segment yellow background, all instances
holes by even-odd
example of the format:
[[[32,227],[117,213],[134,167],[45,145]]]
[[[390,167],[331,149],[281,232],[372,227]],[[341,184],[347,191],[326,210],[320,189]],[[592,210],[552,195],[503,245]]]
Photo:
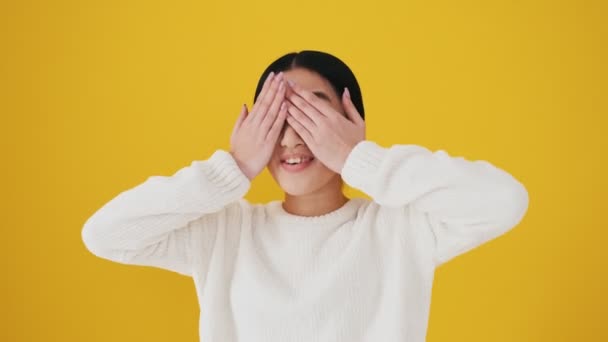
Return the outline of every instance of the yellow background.
[[[367,137],[383,145],[415,143],[472,159],[485,159],[510,172],[526,185],[531,199],[527,215],[511,232],[457,258],[436,270],[427,341],[607,341],[607,225],[605,220],[607,187],[606,147],[607,13],[602,1],[383,1],[365,2],[339,1],[111,1],[5,1],[0,4],[1,53],[0,58],[0,112],[2,116],[2,231],[0,259],[2,269],[0,341],[197,341],[199,309],[191,279],[154,268],[121,265],[94,257],[83,246],[80,233],[84,221],[112,197],[154,175],[168,175],[196,159],[205,159],[217,148],[227,149],[232,126],[244,101],[251,107],[256,81],[268,63],[287,52],[309,49],[327,51],[346,61],[359,79],[366,109]],[[266,170],[255,182],[247,198],[258,203],[283,196]]]

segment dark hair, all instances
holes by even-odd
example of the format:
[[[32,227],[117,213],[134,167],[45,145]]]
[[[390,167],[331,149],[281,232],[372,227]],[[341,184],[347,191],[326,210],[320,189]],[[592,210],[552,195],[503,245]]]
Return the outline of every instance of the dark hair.
[[[305,50],[298,52],[294,52],[286,54],[276,60],[269,65],[263,73],[258,82],[254,97],[254,104],[262,88],[266,77],[272,72],[276,73],[297,68],[303,68],[317,73],[324,78],[329,81],[336,93],[341,98],[345,87],[348,87],[351,96],[351,100],[363,119],[365,119],[361,91],[355,76],[349,67],[340,59],[328,53],[312,50]]]

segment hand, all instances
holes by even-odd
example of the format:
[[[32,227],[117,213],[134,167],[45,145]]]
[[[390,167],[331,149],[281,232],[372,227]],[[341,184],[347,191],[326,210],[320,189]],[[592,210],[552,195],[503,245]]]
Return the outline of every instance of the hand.
[[[352,149],[361,141],[365,140],[365,123],[351,101],[347,88],[342,97],[342,105],[346,112],[347,118],[328,103],[319,98],[311,92],[304,89],[295,83],[289,85],[290,92],[287,96],[288,101],[287,106],[288,115],[287,121],[300,136],[317,159],[330,169],[337,173],[341,173],[345,162]]]
[[[266,167],[273,153],[279,135],[284,124],[287,113],[286,102],[284,97],[286,89],[282,72],[275,76],[272,72],[267,78],[250,114],[247,112],[247,108],[244,104],[233,130],[230,140],[231,147],[230,152],[245,175],[252,180]]]

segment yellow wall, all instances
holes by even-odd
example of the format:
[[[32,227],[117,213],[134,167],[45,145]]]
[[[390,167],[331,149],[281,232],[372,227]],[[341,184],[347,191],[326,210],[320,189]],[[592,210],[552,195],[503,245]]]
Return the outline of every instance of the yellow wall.
[[[407,1],[356,3],[349,1],[215,1],[4,1],[0,7],[0,112],[2,116],[2,232],[0,262],[2,267],[0,341],[196,341],[199,309],[191,279],[158,269],[120,265],[94,257],[84,247],[79,233],[85,220],[105,202],[151,175],[168,175],[195,159],[206,159],[216,148],[228,148],[229,135],[243,101],[250,106],[259,75],[273,59],[287,52],[314,48],[333,53],[350,65],[360,81],[366,109],[368,138],[381,144],[414,143],[473,159],[485,159],[510,172],[527,186],[531,202],[526,217],[513,231],[449,262],[437,270],[427,341],[606,341],[607,296],[606,251],[607,223],[599,214],[606,213],[607,173],[606,105],[607,15],[603,1]],[[282,194],[266,170],[254,183],[247,199],[258,202],[279,198]]]

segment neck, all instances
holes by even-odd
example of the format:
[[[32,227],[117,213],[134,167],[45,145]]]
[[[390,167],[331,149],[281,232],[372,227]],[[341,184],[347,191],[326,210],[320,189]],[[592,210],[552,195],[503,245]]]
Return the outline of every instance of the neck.
[[[326,214],[341,208],[349,199],[342,193],[341,188],[336,189],[332,187],[333,188],[320,189],[319,191],[303,195],[292,195],[285,193],[284,201],[282,205],[284,210],[290,214],[302,216],[318,216]]]

